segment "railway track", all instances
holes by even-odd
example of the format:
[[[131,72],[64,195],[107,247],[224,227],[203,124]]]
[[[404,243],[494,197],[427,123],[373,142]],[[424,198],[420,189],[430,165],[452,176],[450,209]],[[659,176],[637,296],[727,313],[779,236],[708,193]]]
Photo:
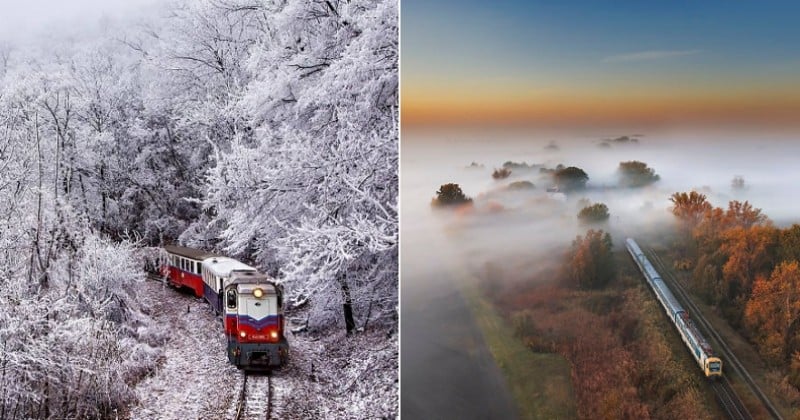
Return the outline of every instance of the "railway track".
[[[272,378],[271,373],[261,374],[249,373],[245,372],[236,408],[234,420],[253,419],[263,419],[270,420],[272,413]]]
[[[731,387],[730,383],[727,377],[723,377],[721,380],[712,382],[712,387],[716,395],[716,399],[722,407],[728,414],[729,418],[737,420],[745,420],[752,419],[752,417],[744,406],[743,406],[739,397]]]
[[[241,389],[240,389],[235,409],[234,418],[236,420],[252,419],[269,420],[271,419],[273,409],[272,404],[272,378],[271,373],[252,373],[244,372]],[[158,274],[154,273],[148,273],[145,279],[161,283],[165,283],[164,278]]]
[[[705,318],[689,296],[682,284],[653,249],[648,247],[646,252],[659,271],[682,302],[691,312],[692,319],[696,322],[707,336],[713,338],[717,344],[716,348],[723,357],[723,370],[731,369],[741,377],[750,390],[762,403],[773,419],[783,420],[782,416],[769,399],[755,382],[752,377],[722,337]],[[718,401],[733,419],[745,418],[752,418],[731,386],[727,376],[723,376],[722,385],[713,385]],[[732,400],[739,408],[731,407]]]

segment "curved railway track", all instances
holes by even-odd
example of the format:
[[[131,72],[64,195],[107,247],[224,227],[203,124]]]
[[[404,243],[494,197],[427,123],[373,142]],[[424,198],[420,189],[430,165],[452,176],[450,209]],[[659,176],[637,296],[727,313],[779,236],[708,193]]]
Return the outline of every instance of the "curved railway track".
[[[272,413],[272,377],[270,373],[262,374],[249,373],[245,372],[236,408],[234,420],[253,419],[263,419],[270,420]]]
[[[682,284],[653,249],[648,246],[645,251],[673,290],[691,312],[692,319],[703,329],[703,333],[715,340],[717,344],[716,348],[723,357],[723,369],[731,369],[739,375],[751,391],[762,403],[773,419],[783,420],[782,416],[769,399],[755,382],[752,377],[719,333],[709,323],[689,296]],[[742,403],[740,399],[730,385],[729,379],[725,376],[721,382],[725,385],[714,385],[714,390],[720,403],[730,416],[735,419],[752,417]],[[733,401],[741,408],[730,410],[729,401]]]
[[[244,371],[243,376],[242,385],[237,400],[234,416],[235,420],[253,419],[270,420],[273,414],[273,391],[272,376],[271,372],[263,373],[251,373]],[[147,273],[146,279],[152,281],[168,284],[163,277],[155,273]]]

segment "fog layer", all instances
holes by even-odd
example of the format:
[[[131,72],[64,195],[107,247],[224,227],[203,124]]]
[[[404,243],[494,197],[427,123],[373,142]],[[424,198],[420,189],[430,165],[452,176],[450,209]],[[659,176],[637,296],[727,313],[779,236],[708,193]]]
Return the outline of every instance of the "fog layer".
[[[704,193],[714,206],[726,207],[729,200],[748,200],[781,226],[800,221],[800,167],[795,164],[800,148],[789,136],[682,134],[638,135],[622,141],[618,137],[632,133],[599,133],[595,136],[546,135],[504,132],[405,132],[403,138],[401,153],[401,287],[403,408],[410,401],[422,401],[422,393],[433,388],[431,382],[440,389],[427,414],[437,414],[434,408],[461,400],[463,378],[442,371],[456,368],[455,364],[441,364],[441,354],[408,344],[442,341],[443,330],[458,334],[453,322],[474,326],[468,314],[456,321],[446,307],[460,301],[458,282],[466,281],[464,273],[486,273],[487,263],[512,264],[519,277],[534,279],[538,271],[561,263],[560,256],[575,237],[591,227],[610,230],[618,247],[624,238],[671,227],[670,194],[696,189]],[[554,181],[540,170],[560,165],[581,167],[589,176],[586,190],[570,193],[548,192]],[[650,186],[632,189],[620,188],[617,170],[621,161],[644,161],[661,179]],[[458,183],[475,204],[468,210],[433,210],[430,203],[440,186],[447,183]],[[581,225],[576,217],[580,209],[589,203],[606,203],[610,214],[609,220],[600,226]],[[538,166],[512,169],[511,177],[495,180],[491,172],[508,161]],[[473,381],[497,381],[497,370],[485,369],[474,372]],[[509,183],[528,180],[535,185],[532,189],[507,190]],[[478,398],[464,403],[478,407],[487,402]],[[744,180],[744,186],[731,184],[736,176]],[[457,357],[469,358],[469,350],[464,348]]]

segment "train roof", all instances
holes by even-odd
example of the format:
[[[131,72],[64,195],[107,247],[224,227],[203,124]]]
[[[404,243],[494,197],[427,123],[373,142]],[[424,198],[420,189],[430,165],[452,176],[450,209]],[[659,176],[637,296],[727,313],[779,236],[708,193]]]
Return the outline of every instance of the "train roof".
[[[667,302],[671,310],[676,313],[681,311],[685,311],[677,300],[671,292],[667,284],[663,280],[659,279],[659,280],[653,282],[655,287],[659,288],[659,292]]]
[[[257,271],[254,267],[250,266],[239,261],[228,257],[212,257],[204,260],[202,264],[208,271],[217,276],[222,277],[228,277],[236,271]]]
[[[267,283],[272,284],[274,283],[273,279],[269,276],[265,274],[258,271],[241,271],[232,273],[230,280],[228,284],[265,284]]]
[[[715,356],[713,349],[703,335],[702,335],[694,322],[688,314],[688,313],[681,314],[685,324],[690,333],[694,336],[698,344],[707,356]]]
[[[168,253],[184,257],[195,260],[199,260],[201,261],[208,258],[221,257],[222,255],[215,253],[203,250],[175,245],[166,245],[162,248]]]
[[[628,238],[627,237],[626,242],[629,248],[632,248],[635,253],[638,254],[642,254],[642,252],[640,248],[633,238]]]

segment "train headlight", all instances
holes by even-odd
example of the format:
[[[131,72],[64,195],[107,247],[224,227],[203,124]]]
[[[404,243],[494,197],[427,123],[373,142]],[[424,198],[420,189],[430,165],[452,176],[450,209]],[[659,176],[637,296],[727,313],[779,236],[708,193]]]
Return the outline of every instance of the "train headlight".
[[[263,295],[263,291],[261,288],[257,288],[253,290],[253,293],[254,297],[259,298],[261,298]]]
[[[279,331],[274,330],[270,332],[270,338],[274,340],[277,340],[279,335],[278,332]]]
[[[239,332],[240,337],[245,338],[246,336],[246,332],[244,331],[240,331],[240,334]]]

